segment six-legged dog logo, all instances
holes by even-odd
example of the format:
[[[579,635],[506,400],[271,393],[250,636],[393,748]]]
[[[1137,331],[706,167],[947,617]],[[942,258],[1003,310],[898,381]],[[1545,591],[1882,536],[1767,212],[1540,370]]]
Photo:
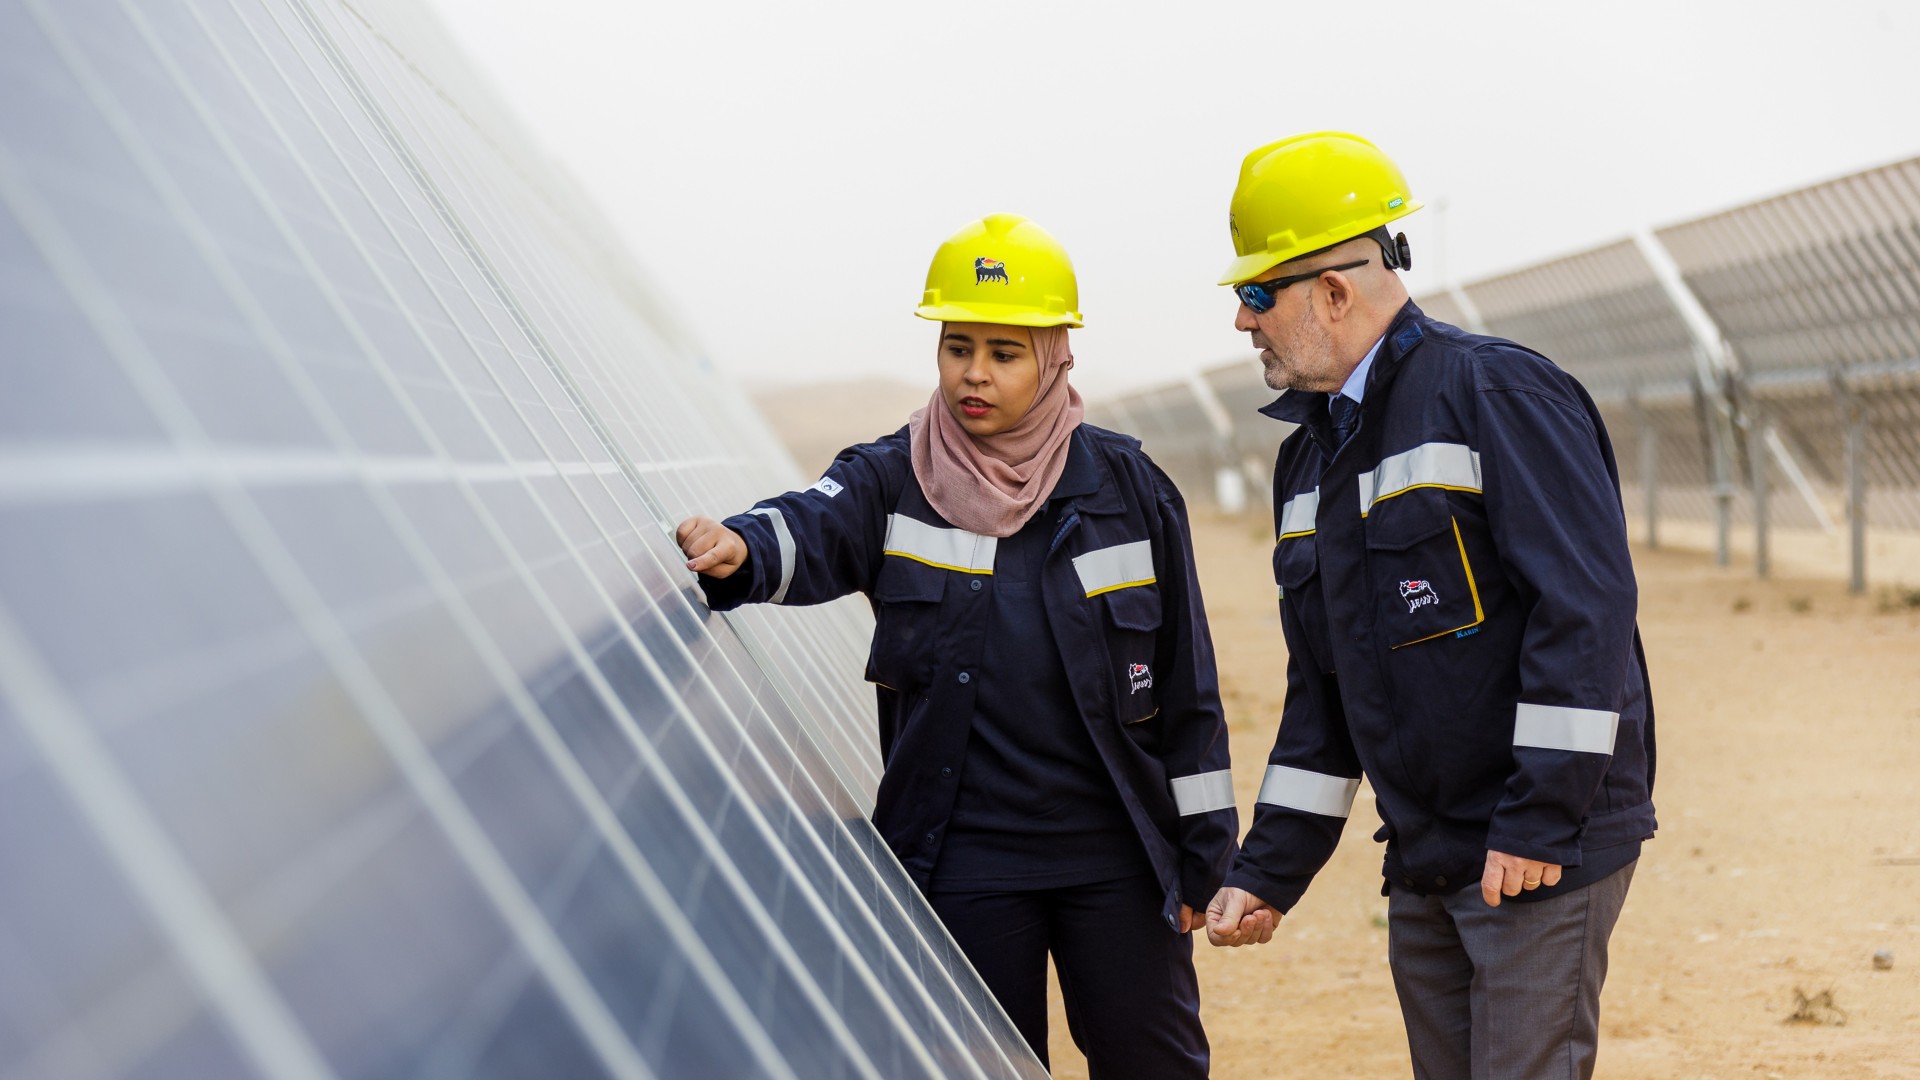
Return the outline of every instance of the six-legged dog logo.
[[[987,257],[976,257],[975,264],[976,284],[994,281],[1005,283],[1010,282],[1005,262]]]
[[[1404,580],[1399,583],[1400,596],[1408,603],[1409,615],[1423,606],[1438,604],[1438,600],[1429,581],[1422,579]]]

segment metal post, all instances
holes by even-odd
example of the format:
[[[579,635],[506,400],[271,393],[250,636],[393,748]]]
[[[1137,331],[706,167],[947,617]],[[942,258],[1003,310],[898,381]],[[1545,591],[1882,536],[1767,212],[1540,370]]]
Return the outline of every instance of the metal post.
[[[1658,548],[1658,506],[1657,487],[1658,483],[1657,456],[1658,433],[1648,413],[1636,395],[1633,400],[1633,408],[1639,432],[1639,446],[1646,525],[1646,543],[1649,548]]]
[[[1866,585],[1866,502],[1864,479],[1865,432],[1866,424],[1865,410],[1837,376],[1835,386],[1845,424],[1844,462],[1847,487],[1847,516],[1850,534],[1850,560],[1849,591],[1855,594],[1865,593]]]
[[[1767,456],[1763,451],[1766,428],[1763,422],[1754,417],[1748,431],[1747,448],[1750,467],[1755,534],[1755,572],[1758,577],[1768,577],[1770,570]]]
[[[1711,492],[1714,504],[1715,538],[1715,561],[1717,566],[1726,567],[1730,562],[1731,505],[1732,501],[1730,427],[1722,407],[1724,403],[1723,391],[1704,379],[1697,378],[1694,385],[1697,417],[1706,446],[1710,471]]]

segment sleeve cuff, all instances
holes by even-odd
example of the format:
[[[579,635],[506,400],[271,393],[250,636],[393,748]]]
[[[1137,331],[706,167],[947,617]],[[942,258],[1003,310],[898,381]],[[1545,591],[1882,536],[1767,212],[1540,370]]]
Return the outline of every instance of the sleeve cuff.
[[[1487,849],[1523,858],[1566,867],[1577,867],[1583,862],[1583,851],[1578,845],[1562,846],[1534,843],[1496,833],[1490,833],[1487,840]]]
[[[1288,876],[1269,876],[1244,865],[1238,865],[1226,877],[1222,884],[1249,892],[1284,915],[1296,905],[1304,894],[1311,879]]]

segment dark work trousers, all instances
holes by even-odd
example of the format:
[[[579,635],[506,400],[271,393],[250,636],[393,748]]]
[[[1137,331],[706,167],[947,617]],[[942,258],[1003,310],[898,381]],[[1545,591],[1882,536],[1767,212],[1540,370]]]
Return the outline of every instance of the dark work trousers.
[[[1044,1065],[1048,1061],[1046,956],[1051,951],[1061,986],[1070,1034],[1088,1060],[1090,1080],[1205,1078],[1209,1067],[1209,1046],[1201,1025],[1191,935],[1172,933],[1161,916],[1163,892],[1150,874],[1088,884],[1033,891],[933,892],[930,904]]]
[[[1586,1080],[1593,1072],[1597,1052],[1599,1000],[1607,966],[1609,939],[1626,897],[1637,861],[1583,888],[1539,902],[1518,902],[1506,897],[1498,908],[1486,905],[1478,884],[1445,896],[1423,896],[1395,889],[1389,902],[1389,959],[1405,1022],[1416,1080]]]

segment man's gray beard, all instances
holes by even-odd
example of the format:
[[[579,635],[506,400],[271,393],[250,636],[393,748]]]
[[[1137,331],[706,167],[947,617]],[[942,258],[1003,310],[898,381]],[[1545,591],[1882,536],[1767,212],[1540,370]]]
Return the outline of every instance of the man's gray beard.
[[[1264,382],[1270,389],[1280,393],[1290,389],[1285,380],[1284,369],[1276,362],[1268,364],[1263,358],[1262,362]]]

